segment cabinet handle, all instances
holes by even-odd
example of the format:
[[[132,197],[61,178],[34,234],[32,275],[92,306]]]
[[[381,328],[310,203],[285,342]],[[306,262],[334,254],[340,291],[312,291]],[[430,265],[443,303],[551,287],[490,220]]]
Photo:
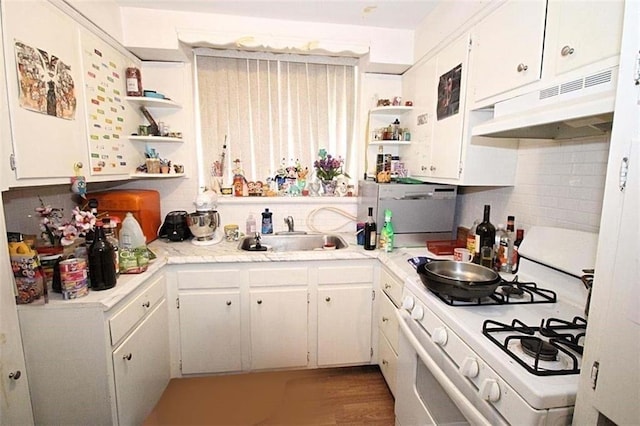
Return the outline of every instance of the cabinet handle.
[[[83,168],[83,163],[81,162],[77,162],[74,164],[74,168],[81,169]]]
[[[331,300],[331,298],[330,297],[326,297],[325,300],[326,302],[330,302]]]
[[[571,55],[574,53],[574,48],[568,45],[565,45],[561,50],[561,55],[564,57]]]
[[[382,363],[384,366],[388,366],[389,362],[388,361],[383,359],[382,362]]]
[[[387,289],[391,289],[391,285],[387,283],[384,284],[384,289],[389,290]]]
[[[436,167],[432,165],[432,166],[429,167],[429,170],[433,172],[434,171],[436,170]]]
[[[526,71],[528,70],[528,66],[526,64],[520,63],[517,67],[517,71],[520,72]]]
[[[144,303],[141,305],[145,308],[149,308],[150,306],[150,302],[148,301]]]
[[[232,303],[229,299],[227,302],[226,300],[226,305],[229,306],[231,306]]]
[[[132,354],[130,353],[128,354],[123,356],[123,359],[126,360],[127,360],[127,361],[132,359]]]
[[[19,379],[21,376],[21,371],[19,370],[17,370],[14,372],[9,373],[8,377],[13,380],[19,380]]]
[[[258,301],[257,299],[257,304],[262,304],[262,300],[260,298]]]
[[[383,316],[382,319],[383,322],[385,322],[389,321],[389,318]]]

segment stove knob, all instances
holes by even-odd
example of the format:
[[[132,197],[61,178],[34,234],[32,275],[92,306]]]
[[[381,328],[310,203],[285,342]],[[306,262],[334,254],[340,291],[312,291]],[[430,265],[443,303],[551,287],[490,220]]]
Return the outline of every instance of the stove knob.
[[[495,379],[485,379],[482,383],[480,387],[480,396],[484,399],[490,402],[497,402],[500,398],[501,394],[500,387],[498,383]]]
[[[411,313],[411,318],[418,321],[422,320],[424,316],[424,311],[422,307],[423,306],[418,305],[416,306],[415,306]]]
[[[403,299],[402,304],[402,308],[409,311],[414,308],[415,302],[412,296],[407,296]]]
[[[460,367],[460,371],[463,376],[470,378],[475,378],[479,373],[479,366],[478,361],[474,358],[470,357],[466,357],[463,361]]]
[[[435,328],[432,334],[432,341],[440,346],[444,346],[447,343],[448,337],[446,329],[442,327],[437,327],[439,328]]]

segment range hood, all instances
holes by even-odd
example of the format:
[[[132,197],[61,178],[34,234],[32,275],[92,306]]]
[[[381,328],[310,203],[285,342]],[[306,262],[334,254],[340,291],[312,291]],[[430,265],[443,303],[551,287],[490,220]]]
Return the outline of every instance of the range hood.
[[[498,103],[493,108],[494,118],[475,126],[472,130],[472,135],[505,138],[538,139],[568,139],[582,137],[603,135],[610,132],[612,126],[617,76],[617,66],[608,69],[554,85]]]

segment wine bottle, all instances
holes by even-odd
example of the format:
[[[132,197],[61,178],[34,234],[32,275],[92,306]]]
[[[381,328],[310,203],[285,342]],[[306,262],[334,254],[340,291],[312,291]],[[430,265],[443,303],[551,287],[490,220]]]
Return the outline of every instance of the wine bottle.
[[[498,257],[500,261],[500,271],[508,273],[512,273],[513,263],[514,237],[514,226],[515,216],[508,216],[506,228],[500,237],[499,246],[500,255]]]
[[[523,239],[524,235],[524,230],[519,228],[516,232],[516,238],[513,244],[512,263],[512,273],[517,273],[519,268],[519,264],[520,256],[518,252],[519,247]]]
[[[376,223],[373,217],[373,207],[368,207],[368,217],[365,223],[364,231],[365,235],[364,248],[366,250],[373,250],[376,248],[377,238],[377,230]]]
[[[89,265],[89,271],[91,282],[91,290],[104,290],[112,288],[116,285],[116,275],[114,253],[114,248],[106,238],[102,224],[96,225],[95,238],[88,251]]]
[[[115,232],[116,224],[112,222],[110,217],[106,217],[102,219],[105,236],[107,240],[113,246],[114,252],[114,258],[116,274],[116,278],[118,278],[120,274],[119,267],[119,242],[116,236]]]
[[[481,265],[489,268],[493,268],[495,238],[496,232],[494,225],[490,221],[490,205],[484,205],[484,213],[483,220],[476,228],[476,241],[474,258],[474,262]]]

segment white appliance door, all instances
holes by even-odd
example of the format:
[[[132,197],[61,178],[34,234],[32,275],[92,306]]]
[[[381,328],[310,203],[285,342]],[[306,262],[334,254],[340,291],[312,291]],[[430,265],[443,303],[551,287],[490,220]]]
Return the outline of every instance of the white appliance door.
[[[396,312],[400,329],[397,383],[395,411],[398,424],[405,426],[446,424],[451,425],[489,425],[504,424],[504,421],[497,416],[489,420],[475,407],[483,402],[467,398],[457,383],[460,375],[456,366],[448,360],[446,354],[434,355],[439,352],[435,347],[435,343],[429,343],[429,339],[418,339],[407,322],[411,320],[406,312],[399,310]],[[431,350],[424,348],[431,346]]]

